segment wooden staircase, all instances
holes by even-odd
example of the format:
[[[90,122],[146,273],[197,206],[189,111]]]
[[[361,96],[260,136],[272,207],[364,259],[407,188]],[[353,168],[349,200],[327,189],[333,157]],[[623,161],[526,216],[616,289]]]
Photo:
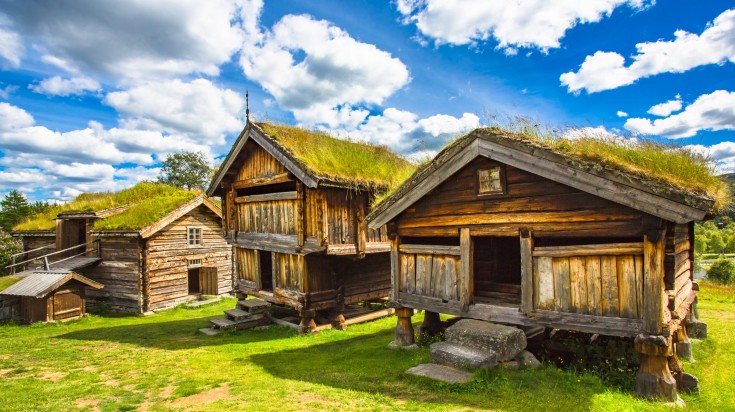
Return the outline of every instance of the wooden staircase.
[[[269,311],[271,304],[258,299],[247,299],[238,301],[236,308],[224,311],[225,317],[210,320],[211,327],[199,329],[200,332],[211,336],[219,334],[222,330],[237,329],[245,329],[270,324],[271,320]]]

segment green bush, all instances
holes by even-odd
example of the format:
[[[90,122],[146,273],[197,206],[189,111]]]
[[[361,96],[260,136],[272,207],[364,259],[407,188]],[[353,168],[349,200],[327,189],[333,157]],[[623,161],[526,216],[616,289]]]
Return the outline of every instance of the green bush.
[[[5,275],[10,273],[10,269],[6,266],[11,264],[11,256],[22,251],[22,246],[19,240],[0,230],[0,275]]]
[[[721,259],[712,264],[712,265],[707,273],[707,277],[719,283],[724,284],[730,284],[735,282],[735,264],[729,260]]]

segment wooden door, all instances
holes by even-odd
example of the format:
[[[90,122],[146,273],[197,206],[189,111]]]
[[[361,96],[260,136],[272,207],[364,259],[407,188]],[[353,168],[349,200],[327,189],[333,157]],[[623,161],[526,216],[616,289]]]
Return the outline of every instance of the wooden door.
[[[70,318],[79,317],[84,314],[83,286],[77,285],[71,285],[60,289],[53,293],[53,303],[52,316],[53,320],[60,320]]]
[[[200,267],[199,270],[199,284],[201,293],[205,295],[219,295],[218,284],[218,275],[216,267]]]

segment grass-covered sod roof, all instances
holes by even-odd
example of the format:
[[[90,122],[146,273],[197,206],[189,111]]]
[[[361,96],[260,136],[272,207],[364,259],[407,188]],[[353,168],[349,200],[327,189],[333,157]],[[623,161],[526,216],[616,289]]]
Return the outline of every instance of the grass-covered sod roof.
[[[527,152],[539,155],[546,153],[575,168],[595,174],[605,174],[618,176],[624,180],[646,188],[648,192],[715,214],[730,208],[732,197],[728,184],[715,174],[715,166],[706,156],[684,147],[664,144],[648,140],[585,134],[583,130],[576,131],[573,139],[532,128],[522,128],[518,131],[494,127],[478,129],[453,141],[440,151],[434,159],[424,164],[401,186],[387,193],[375,207],[368,219],[381,213],[403,196],[421,181],[477,138],[491,137],[511,145],[520,143]]]
[[[196,192],[181,189],[158,183],[144,182],[116,193],[107,192],[89,193],[79,195],[70,202],[56,206],[45,212],[33,216],[29,219],[17,225],[13,229],[17,231],[24,230],[51,230],[55,228],[54,218],[60,213],[79,212],[97,212],[118,207],[130,205],[127,209],[119,213],[96,220],[94,224],[94,230],[139,230],[154,223],[168,214],[181,205],[197,196]]]
[[[385,190],[396,187],[412,174],[416,166],[403,157],[396,154],[386,147],[345,139],[339,139],[320,132],[307,130],[290,126],[262,123],[255,124],[291,155],[291,157],[318,179],[330,181],[352,186],[373,188]]]

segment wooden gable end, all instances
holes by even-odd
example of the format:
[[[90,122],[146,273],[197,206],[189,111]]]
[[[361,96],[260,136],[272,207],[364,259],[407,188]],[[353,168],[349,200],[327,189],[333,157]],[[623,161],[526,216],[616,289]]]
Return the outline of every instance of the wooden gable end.
[[[520,228],[532,228],[536,237],[550,236],[599,237],[635,237],[643,235],[642,224],[647,214],[512,166],[479,156],[466,165],[401,213],[396,219],[398,231],[401,236],[457,236],[459,227],[471,227],[474,235],[503,236],[517,236]],[[479,171],[498,167],[502,170],[503,193],[481,194]]]
[[[241,153],[242,158],[240,167],[238,171],[236,180],[242,180],[271,177],[289,172],[285,166],[254,141],[249,139]]]

